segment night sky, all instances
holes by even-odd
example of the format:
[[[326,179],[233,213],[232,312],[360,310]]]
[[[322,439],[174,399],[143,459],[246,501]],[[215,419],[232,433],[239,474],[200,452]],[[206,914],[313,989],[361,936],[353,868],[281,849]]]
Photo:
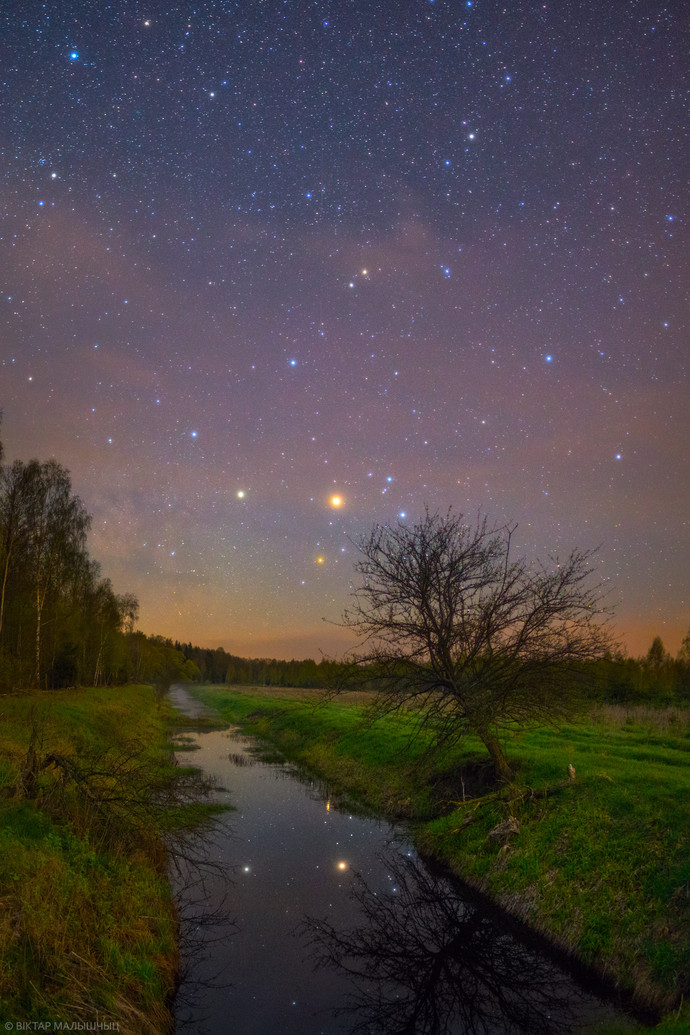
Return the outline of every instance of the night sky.
[[[425,507],[518,522],[517,547],[531,557],[600,545],[600,568],[618,602],[618,631],[629,651],[641,654],[657,633],[674,653],[690,624],[688,445],[688,19],[685,4],[552,0],[548,3],[423,0],[247,0],[182,4],[24,1],[2,5],[1,27],[0,391],[6,459],[58,458],[94,518],[89,547],[118,591],[139,595],[141,629],[250,656],[302,657],[337,652],[352,641],[333,625],[346,605],[357,552],[349,541],[378,522],[417,519]]]

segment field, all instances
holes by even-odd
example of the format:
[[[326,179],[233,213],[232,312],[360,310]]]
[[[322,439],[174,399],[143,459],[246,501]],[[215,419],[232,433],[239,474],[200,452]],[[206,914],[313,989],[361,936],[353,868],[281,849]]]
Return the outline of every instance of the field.
[[[659,1031],[690,1031],[690,1016],[683,1004],[690,991],[690,713],[681,709],[600,708],[576,726],[515,732],[505,744],[516,773],[514,783],[500,792],[495,789],[480,745],[468,740],[451,753],[435,756],[422,736],[410,743],[414,723],[411,714],[367,722],[365,698],[324,701],[318,693],[254,688],[202,688],[194,691],[226,720],[271,741],[287,755],[326,778],[333,794],[344,794],[364,807],[413,821],[417,845],[561,947],[634,994],[636,1001],[667,1015]],[[575,779],[569,779],[568,764],[575,768]]]
[[[117,1022],[123,1032],[159,1033],[170,1028],[168,1001],[174,990],[178,965],[177,922],[166,871],[166,852],[160,836],[165,827],[175,825],[185,812],[167,742],[170,711],[149,686],[57,692],[0,698],[0,1020],[8,1027],[19,1022],[80,1024]]]

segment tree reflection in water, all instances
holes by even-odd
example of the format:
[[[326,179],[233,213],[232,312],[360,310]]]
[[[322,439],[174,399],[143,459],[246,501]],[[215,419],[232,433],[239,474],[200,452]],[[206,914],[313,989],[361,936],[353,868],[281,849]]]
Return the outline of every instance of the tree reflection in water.
[[[354,990],[347,1005],[337,1012],[351,1015],[353,1034],[410,1035],[525,1033],[532,1035],[570,1032],[587,1019],[594,1020],[593,1012],[603,1004],[579,991],[573,981],[549,961],[518,942],[470,904],[460,898],[446,879],[438,879],[414,858],[392,853],[382,857],[391,879],[390,890],[381,895],[369,887],[361,875],[354,873],[351,893],[364,920],[352,929],[341,930],[324,920],[308,919],[304,925],[317,965],[334,968],[351,976]]]
[[[179,928],[180,970],[173,1003],[175,1030],[179,1035],[188,1032],[201,1035],[212,1030],[206,1026],[209,998],[231,987],[226,961],[222,949],[236,933],[237,925],[229,911],[230,880],[226,868],[212,857],[217,848],[215,832],[208,822],[195,843],[190,838],[184,854],[172,853],[169,873],[174,892]]]

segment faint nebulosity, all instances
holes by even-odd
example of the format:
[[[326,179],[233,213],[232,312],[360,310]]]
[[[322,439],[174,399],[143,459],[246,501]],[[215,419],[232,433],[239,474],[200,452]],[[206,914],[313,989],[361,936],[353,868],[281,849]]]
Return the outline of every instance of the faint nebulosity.
[[[690,621],[687,595],[688,525],[688,21],[682,3],[496,3],[491,0],[393,2],[268,0],[174,4],[78,2],[6,4],[2,15],[1,407],[7,459],[57,456],[95,519],[90,547],[117,588],[140,596],[142,629],[246,654],[319,656],[349,642],[334,625],[347,601],[355,556],[349,540],[374,523],[418,518],[425,506],[518,521],[519,549],[539,556],[600,545],[601,569],[619,600],[619,629],[629,650],[642,653],[657,632],[674,652]]]

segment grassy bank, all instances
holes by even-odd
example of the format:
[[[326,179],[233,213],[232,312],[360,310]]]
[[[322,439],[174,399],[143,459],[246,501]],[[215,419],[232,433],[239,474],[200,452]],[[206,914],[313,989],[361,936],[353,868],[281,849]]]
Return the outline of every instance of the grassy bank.
[[[681,1001],[690,994],[690,715],[677,710],[635,712],[621,708],[602,709],[583,724],[556,731],[538,730],[513,734],[506,746],[517,773],[514,785],[499,794],[492,789],[490,773],[479,745],[469,742],[432,762],[425,754],[428,745],[420,740],[409,746],[410,720],[402,716],[363,725],[363,702],[343,699],[323,705],[310,692],[208,687],[197,692],[226,719],[274,742],[290,757],[318,772],[339,790],[373,808],[415,821],[418,847],[444,861],[462,877],[561,946],[668,1015],[662,1031],[690,1031],[690,1016]],[[576,780],[568,781],[568,764],[575,766]],[[490,833],[508,820],[504,834]]]
[[[174,989],[177,970],[177,924],[166,873],[166,853],[160,838],[162,828],[180,821],[175,802],[176,775],[166,738],[171,709],[159,701],[151,687],[131,687],[0,697],[0,1021],[118,1022],[122,1032],[164,1032],[171,1022],[166,1002]]]

